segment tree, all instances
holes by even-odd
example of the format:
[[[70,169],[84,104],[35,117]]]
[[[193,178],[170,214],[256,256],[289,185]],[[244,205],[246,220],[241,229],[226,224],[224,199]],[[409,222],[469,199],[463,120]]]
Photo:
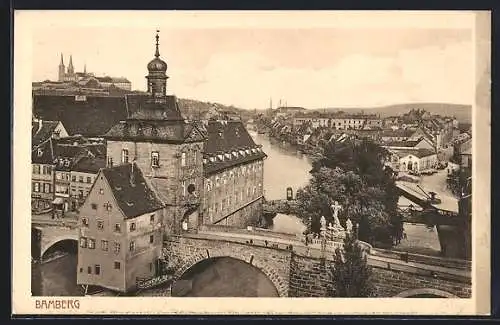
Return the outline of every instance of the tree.
[[[307,186],[297,192],[297,200],[299,204],[299,215],[304,221],[311,216],[313,232],[319,232],[319,219],[323,214],[327,220],[333,221],[329,206],[332,200],[336,200],[345,208],[339,218],[342,224],[348,217],[354,222],[359,223],[359,239],[373,244],[375,241],[390,245],[396,240],[402,237],[403,224],[402,219],[397,210],[399,196],[394,179],[384,166],[384,162],[387,152],[381,147],[369,140],[350,139],[341,143],[331,141],[325,144],[321,154],[315,161],[311,170],[312,178]]]
[[[337,249],[334,260],[334,264],[330,270],[330,277],[332,284],[328,294],[333,297],[369,297],[374,295],[374,288],[371,276],[371,269],[367,263],[367,259],[363,252],[362,248],[354,235],[347,235],[344,241],[344,245],[343,249]]]

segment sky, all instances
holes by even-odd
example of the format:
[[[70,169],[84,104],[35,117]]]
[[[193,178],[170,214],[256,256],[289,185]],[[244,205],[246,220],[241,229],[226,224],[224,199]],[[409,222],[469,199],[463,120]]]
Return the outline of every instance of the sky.
[[[34,81],[56,80],[61,52],[67,65],[71,54],[76,71],[82,71],[85,63],[88,71],[97,75],[122,76],[131,80],[133,89],[146,90],[147,63],[153,58],[156,28],[160,29],[160,55],[168,64],[168,92],[179,97],[220,103],[249,109],[269,107],[271,98],[273,107],[286,102],[288,106],[300,106],[308,108],[343,107],[370,107],[412,102],[441,102],[461,104],[472,104],[474,100],[475,71],[473,30],[466,18],[456,17],[451,24],[443,23],[443,17],[430,15],[425,17],[394,12],[370,23],[358,24],[355,19],[366,22],[374,13],[351,19],[355,23],[322,24],[308,23],[297,18],[297,24],[283,23],[277,18],[275,24],[257,23],[263,14],[255,13],[241,24],[218,25],[209,21],[193,24],[178,24],[166,23],[168,15],[135,24],[131,22],[96,26],[68,22],[57,24],[57,16],[49,19],[32,30],[32,76]],[[218,15],[218,23],[232,14]],[[346,15],[335,13],[340,22]],[[90,19],[80,17],[73,22],[84,21]]]

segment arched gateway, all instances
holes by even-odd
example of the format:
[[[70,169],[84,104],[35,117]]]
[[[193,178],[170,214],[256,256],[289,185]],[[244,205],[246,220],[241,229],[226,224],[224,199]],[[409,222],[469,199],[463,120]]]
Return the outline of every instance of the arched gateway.
[[[430,288],[420,288],[418,289],[412,289],[404,291],[394,297],[403,298],[456,298],[460,298],[448,292],[442,290]]]

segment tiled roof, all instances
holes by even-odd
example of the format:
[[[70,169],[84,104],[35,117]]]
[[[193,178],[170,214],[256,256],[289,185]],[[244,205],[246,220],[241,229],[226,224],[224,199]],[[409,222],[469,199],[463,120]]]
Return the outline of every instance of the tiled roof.
[[[419,158],[428,157],[426,156],[436,155],[436,152],[432,151],[434,150],[426,149],[418,149],[416,150],[393,150],[393,152],[397,154],[400,158],[407,157],[405,156],[411,155],[415,156]]]
[[[132,218],[140,215],[158,210],[164,207],[164,205],[153,190],[148,185],[140,169],[134,164],[124,164],[113,168],[102,169],[102,173],[107,180],[111,188],[112,193],[116,200],[118,205],[123,212],[126,219]],[[131,175],[133,175],[133,183],[131,183]]]
[[[381,136],[384,137],[410,137],[415,131],[416,130],[404,129],[399,129],[397,130],[384,130],[381,132]]]
[[[147,95],[130,95],[126,95],[126,104],[128,115],[128,119],[140,119],[171,120],[180,121],[184,120],[175,96],[166,96],[160,99]]]
[[[209,121],[206,126],[207,138],[204,144],[204,157],[215,156],[226,153],[230,153],[232,157],[228,158],[224,157],[223,161],[217,158],[213,163],[208,159],[204,166],[204,174],[209,175],[234,166],[265,158],[266,154],[257,146],[241,121]],[[235,158],[232,152],[249,149],[258,149],[255,153],[251,151],[242,155],[239,152]]]
[[[83,157],[77,161],[72,167],[72,171],[90,173],[97,174],[98,172],[101,168],[105,168],[105,159],[101,157]]]
[[[37,147],[39,148],[33,148],[32,151],[31,159],[32,163],[39,164],[53,164],[54,160],[54,155],[53,144],[52,139],[49,138],[48,140],[42,143]]]
[[[81,134],[87,136],[100,136],[104,134],[114,125],[127,117],[127,112],[124,97],[107,97],[87,96],[85,101],[76,101],[74,95],[65,96],[51,95],[34,95],[33,100],[33,110],[35,117],[47,120],[61,121],[69,135]]]
[[[257,146],[241,121],[209,121],[206,127],[208,137],[204,146],[204,154],[216,154],[222,152],[230,152],[234,150],[256,148]]]
[[[205,140],[202,134],[194,124],[181,121],[157,120],[127,120],[119,123],[112,127],[103,137],[109,140],[149,141],[171,143],[194,142],[199,142]]]
[[[40,130],[39,127],[39,122],[32,122],[32,146],[37,146],[52,136],[55,130],[59,123],[59,121],[42,121],[41,124],[42,124]]]
[[[393,141],[384,143],[384,146],[391,147],[414,147],[423,140],[421,139],[417,139],[419,140],[415,140],[397,141]]]

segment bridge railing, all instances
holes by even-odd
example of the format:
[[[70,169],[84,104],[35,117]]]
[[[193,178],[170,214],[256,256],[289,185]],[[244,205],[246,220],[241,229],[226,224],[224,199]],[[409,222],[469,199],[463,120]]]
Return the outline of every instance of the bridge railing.
[[[376,248],[371,251],[372,256],[378,256],[387,258],[391,258],[397,260],[401,260],[407,262],[419,263],[450,268],[469,270],[471,269],[471,261],[465,260],[425,255],[382,249]]]
[[[248,228],[240,228],[218,225],[203,225],[199,227],[199,232],[210,231],[216,232],[231,233],[237,233],[241,234],[252,235],[263,236],[271,238],[277,238],[294,241],[301,241],[301,237],[294,234],[285,233],[281,232],[276,232],[269,229],[252,227]]]

